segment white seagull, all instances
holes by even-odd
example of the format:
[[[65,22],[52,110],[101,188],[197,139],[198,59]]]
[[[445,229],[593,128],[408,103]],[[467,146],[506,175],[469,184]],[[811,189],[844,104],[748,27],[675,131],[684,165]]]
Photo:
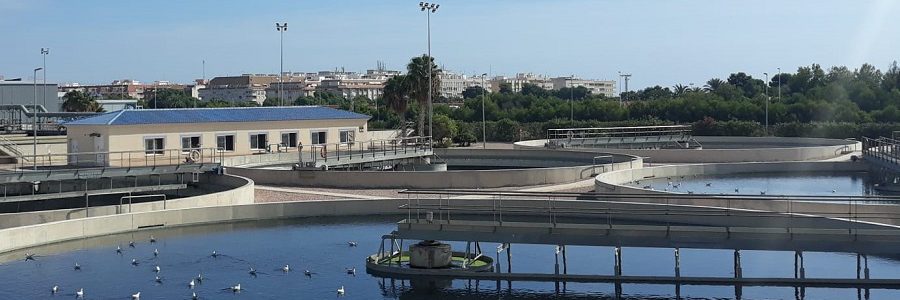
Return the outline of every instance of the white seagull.
[[[76,261],[73,268],[75,269],[73,270],[81,270],[81,267]]]
[[[162,279],[158,276],[155,276],[155,282],[160,283],[162,283]]]
[[[350,247],[354,247],[358,246],[357,242],[353,241],[349,241],[348,244]]]
[[[140,294],[142,293],[138,292],[137,293],[132,295],[131,298],[134,299],[140,299]]]
[[[132,259],[131,264],[135,266],[137,266],[139,264],[136,259]]]
[[[236,285],[231,287],[232,292],[240,292],[241,290],[241,285],[239,284]]]
[[[211,257],[215,258],[218,257],[219,254],[215,251],[212,251]]]
[[[250,267],[248,273],[251,275],[255,275],[253,276],[257,275],[257,271],[254,268]]]
[[[304,274],[307,276],[311,277],[312,273],[313,274],[310,270],[306,270],[305,269]]]
[[[193,289],[195,285],[195,281],[192,279],[188,284],[189,288]]]
[[[150,235],[150,243],[155,243],[156,241],[156,240],[153,235]]]
[[[160,254],[159,253],[158,249],[154,249],[153,253],[154,257],[156,257]]]
[[[133,241],[130,241],[128,244],[129,247],[131,248],[135,248],[135,245]]]
[[[201,273],[198,273],[197,278],[196,276],[196,280],[198,283],[202,282],[203,278]]]
[[[154,269],[155,272],[158,273],[162,270],[160,268],[159,265],[156,265]]]
[[[35,260],[34,256],[36,255],[32,253],[26,253],[25,256],[25,261],[34,260]]]
[[[344,286],[342,286],[338,289],[337,290],[337,294],[340,295],[344,295],[345,293],[345,291]]]
[[[54,294],[58,293],[59,289],[58,285],[54,285],[51,289],[51,293]]]
[[[84,296],[84,292],[83,288],[81,288],[77,291],[76,292],[76,296],[80,298],[83,298]]]
[[[121,247],[117,245],[116,249],[116,253],[121,254],[122,252],[122,251]]]
[[[354,266],[353,268],[347,268],[346,270],[347,274],[355,275],[356,274],[356,270]]]
[[[191,298],[192,300],[196,300],[200,298],[199,297],[195,292],[192,292],[192,296]]]
[[[289,272],[290,270],[290,269],[289,265],[286,265],[280,269],[284,272]]]

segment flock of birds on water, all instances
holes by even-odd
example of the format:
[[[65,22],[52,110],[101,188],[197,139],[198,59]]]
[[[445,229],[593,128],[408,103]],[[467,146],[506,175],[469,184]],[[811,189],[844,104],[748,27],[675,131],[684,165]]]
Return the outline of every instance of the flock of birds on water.
[[[678,182],[673,182],[671,177],[667,177],[667,186],[662,190],[667,192],[670,191],[674,192],[680,187],[682,183]],[[650,185],[645,185],[641,187],[644,189],[652,190],[654,186]],[[733,193],[740,194],[740,188],[735,188]],[[707,187],[711,187],[713,183],[711,182],[706,182],[705,185]],[[633,182],[634,184],[640,186],[641,182],[638,180]],[[766,195],[766,191],[760,191],[759,194],[762,195]],[[694,194],[694,191],[687,190],[687,194]],[[830,193],[836,193],[836,190],[832,189]],[[685,179],[685,176],[681,176],[680,179]],[[720,195],[724,195],[724,193],[720,193]],[[698,177],[695,174],[694,177]]]
[[[204,278],[201,272],[196,277],[191,279],[187,284],[188,289],[193,290],[196,285],[202,283]],[[154,282],[161,284],[164,280],[159,276],[161,269],[159,265],[155,265],[152,270],[155,272]],[[221,289],[224,291],[230,291],[234,293],[239,293],[243,290],[240,283]],[[25,261],[35,261],[38,256],[33,253],[25,253]],[[50,290],[51,294],[56,295],[63,291],[59,285],[54,285]],[[253,277],[264,273],[257,271],[254,267],[249,267],[248,274]],[[81,299],[85,297],[85,292],[83,288],[79,288],[75,293],[76,298]],[[356,267],[345,268],[345,272],[349,275],[356,276]],[[285,273],[291,272],[292,270],[289,264],[286,264],[278,270]],[[346,292],[344,286],[340,286],[336,291],[337,296],[343,296]],[[225,255],[214,250],[208,257],[215,258],[222,257]],[[139,300],[141,296],[141,292],[139,291],[131,295],[131,299],[135,300]],[[189,299],[196,300],[201,298],[197,293],[192,291]],[[306,277],[311,277],[316,273],[307,269],[303,271]],[[77,261],[72,268],[76,271],[81,271],[82,267]],[[115,252],[120,255],[123,255],[123,250],[121,246],[116,246]],[[142,263],[136,259],[131,259],[131,265],[137,266]],[[349,247],[357,247],[358,243],[354,241],[350,241],[347,243]],[[159,257],[160,253],[158,249],[153,249],[153,257]],[[152,244],[156,243],[156,239],[151,234],[148,241]],[[135,243],[132,241],[128,243],[128,248],[136,248]]]

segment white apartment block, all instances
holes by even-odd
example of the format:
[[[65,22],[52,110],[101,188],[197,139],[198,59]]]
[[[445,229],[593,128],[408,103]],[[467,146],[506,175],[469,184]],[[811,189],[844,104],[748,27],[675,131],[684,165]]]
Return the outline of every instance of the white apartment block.
[[[590,91],[592,95],[602,95],[606,97],[615,97],[615,88],[616,82],[611,80],[600,80],[580,79],[573,76],[568,77],[558,77],[552,79],[553,89],[557,90],[562,88],[585,87]]]
[[[441,81],[440,88],[440,96],[447,98],[462,98],[462,92],[470,87],[477,86],[484,88],[490,91],[490,81],[480,76],[468,76],[445,71],[440,74]]]

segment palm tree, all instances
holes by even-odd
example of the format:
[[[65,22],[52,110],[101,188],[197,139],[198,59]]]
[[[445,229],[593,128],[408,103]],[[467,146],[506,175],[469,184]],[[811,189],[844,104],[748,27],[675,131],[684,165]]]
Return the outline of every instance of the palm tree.
[[[408,92],[409,88],[407,83],[408,81],[406,75],[397,75],[387,80],[384,87],[382,97],[385,104],[388,108],[398,114],[400,121],[400,125],[405,124],[405,114],[408,108],[409,97]],[[406,133],[406,129],[404,125],[401,131],[401,137],[405,137]]]
[[[429,64],[431,71],[431,83],[432,98],[438,98],[440,87],[440,76],[441,71],[436,65],[433,58],[423,54],[421,57],[413,57],[407,67],[407,74],[406,79],[409,97],[416,99],[419,108],[418,121],[418,129],[417,133],[422,137],[425,132],[425,117],[428,112],[428,95],[429,87],[428,76]]]
[[[721,86],[725,84],[726,83],[722,80],[718,78],[714,78],[707,81],[707,82],[704,86],[704,90],[708,92],[716,92]]]
[[[677,96],[681,96],[685,94],[685,93],[689,91],[689,89],[688,87],[681,84],[675,84],[677,85],[673,86],[673,91],[676,97]]]
[[[93,97],[80,91],[70,91],[64,95],[65,100],[62,107],[64,111],[71,112],[102,112],[103,110]]]

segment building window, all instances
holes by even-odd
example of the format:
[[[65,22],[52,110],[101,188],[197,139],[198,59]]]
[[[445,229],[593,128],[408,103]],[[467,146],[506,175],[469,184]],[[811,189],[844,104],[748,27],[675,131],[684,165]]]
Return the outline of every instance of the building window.
[[[221,135],[217,136],[217,148],[221,151],[233,151],[235,150],[234,139],[234,135]]]
[[[156,138],[144,138],[145,144],[145,154],[150,155],[160,155],[164,154],[164,138],[160,137]]]
[[[200,136],[185,136],[181,137],[181,144],[182,152],[184,153],[188,153],[192,150],[201,148],[200,138],[201,140]]]
[[[297,147],[298,139],[298,134],[295,132],[284,132],[282,133],[281,134],[281,143],[284,147],[293,148]]]
[[[315,131],[311,132],[311,143],[314,144],[323,144],[327,143],[327,132],[325,131]]]
[[[266,148],[267,142],[267,134],[261,133],[257,134],[250,134],[250,149],[253,150],[263,150]]]
[[[354,141],[354,130],[340,130],[340,142],[343,143],[353,143]]]

